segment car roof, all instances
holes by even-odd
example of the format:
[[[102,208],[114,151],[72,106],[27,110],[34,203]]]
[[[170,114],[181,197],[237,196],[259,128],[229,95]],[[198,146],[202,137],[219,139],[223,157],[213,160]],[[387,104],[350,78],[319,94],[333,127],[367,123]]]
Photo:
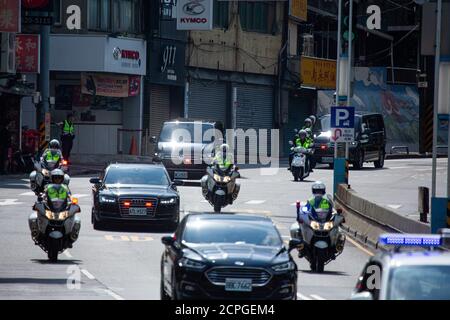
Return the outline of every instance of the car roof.
[[[163,168],[163,165],[160,163],[110,163],[108,166],[108,168],[147,168],[151,167],[158,168]]]
[[[450,266],[450,252],[446,251],[430,250],[419,250],[415,251],[395,252],[391,251],[382,254],[374,258],[374,260],[381,260],[383,264],[388,263],[390,267],[411,266],[420,266],[435,265]]]
[[[190,219],[196,218],[200,220],[217,220],[240,221],[245,221],[266,222],[273,223],[269,217],[259,215],[255,215],[240,213],[222,213],[218,214],[214,213],[192,213],[188,215],[189,220]]]

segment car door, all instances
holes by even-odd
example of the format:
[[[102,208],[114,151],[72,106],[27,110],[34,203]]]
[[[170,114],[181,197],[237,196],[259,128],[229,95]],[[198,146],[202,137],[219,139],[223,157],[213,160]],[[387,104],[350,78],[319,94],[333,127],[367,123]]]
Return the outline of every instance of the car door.
[[[382,267],[380,263],[371,261],[365,265],[356,285],[355,291],[356,293],[369,292],[374,300],[378,300],[380,297],[380,292],[382,284]]]
[[[362,116],[361,119],[361,132],[359,136],[359,147],[361,151],[362,151],[364,155],[364,159],[367,159],[370,154],[370,130],[367,116]]]
[[[370,153],[370,160],[374,161],[379,159],[380,150],[382,145],[384,133],[384,129],[381,125],[382,122],[381,115],[371,115],[368,120],[370,131],[369,135]]]
[[[174,235],[176,239],[172,246],[165,246],[163,254],[162,269],[162,275],[165,285],[166,291],[172,296],[172,289],[175,284],[173,283],[175,271],[175,266],[177,262],[180,257],[181,249],[180,239],[181,239],[181,230],[184,224],[177,229]]]

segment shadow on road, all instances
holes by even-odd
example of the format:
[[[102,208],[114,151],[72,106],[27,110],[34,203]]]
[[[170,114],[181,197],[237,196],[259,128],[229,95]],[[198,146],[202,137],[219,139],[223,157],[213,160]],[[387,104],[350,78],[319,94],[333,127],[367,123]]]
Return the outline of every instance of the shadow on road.
[[[44,265],[77,265],[81,263],[83,261],[79,260],[58,258],[58,261],[56,262],[52,262],[47,259],[31,259],[32,262]],[[1,284],[1,280],[0,282]]]
[[[340,271],[326,271],[326,270],[321,273],[314,272],[310,270],[299,270],[299,272],[310,274],[324,275],[337,276],[350,276],[348,273]]]
[[[165,234],[174,232],[175,230],[162,225],[142,225],[122,224],[108,224],[104,226],[98,231],[120,232],[137,233],[158,233]]]
[[[32,278],[0,278],[0,284],[45,284],[60,285],[65,284],[67,283],[67,279],[61,278],[62,279],[58,279]]]

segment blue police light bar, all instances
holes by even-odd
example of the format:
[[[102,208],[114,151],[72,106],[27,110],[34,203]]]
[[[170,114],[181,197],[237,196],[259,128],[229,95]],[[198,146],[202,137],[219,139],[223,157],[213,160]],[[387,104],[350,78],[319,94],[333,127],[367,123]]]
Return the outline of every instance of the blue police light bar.
[[[442,239],[441,235],[423,234],[383,234],[379,236],[379,243],[384,245],[405,246],[427,246],[425,247],[442,246]]]

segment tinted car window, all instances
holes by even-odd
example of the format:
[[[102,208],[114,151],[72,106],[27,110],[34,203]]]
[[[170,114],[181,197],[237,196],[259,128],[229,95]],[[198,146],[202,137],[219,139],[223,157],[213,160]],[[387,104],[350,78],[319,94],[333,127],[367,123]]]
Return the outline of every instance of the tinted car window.
[[[111,167],[107,172],[105,179],[105,184],[126,184],[157,185],[166,186],[170,183],[168,178],[163,168],[155,167],[142,168],[142,167],[137,168],[127,167]]]
[[[388,299],[395,300],[450,300],[450,266],[404,266],[395,268],[390,272],[388,296]]]
[[[187,223],[184,231],[182,241],[190,243],[222,243],[245,244],[249,244],[265,246],[271,246],[278,247],[282,246],[282,241],[278,232],[272,224],[262,221],[244,221],[238,220],[234,221],[228,220],[212,220],[190,219]]]
[[[178,141],[179,136],[186,134],[186,131],[189,133],[191,141],[185,141],[183,142],[202,143],[208,143],[212,141],[203,141],[203,135],[207,130],[214,129],[214,125],[212,123],[192,122],[169,122],[164,124],[159,139],[160,142],[167,142]],[[200,132],[200,141],[194,141],[196,138],[196,132]],[[185,131],[180,131],[184,129]]]

